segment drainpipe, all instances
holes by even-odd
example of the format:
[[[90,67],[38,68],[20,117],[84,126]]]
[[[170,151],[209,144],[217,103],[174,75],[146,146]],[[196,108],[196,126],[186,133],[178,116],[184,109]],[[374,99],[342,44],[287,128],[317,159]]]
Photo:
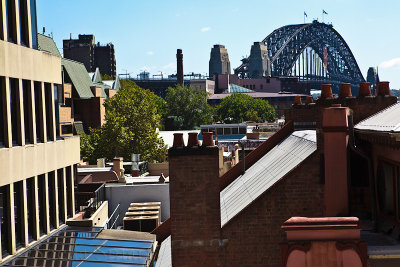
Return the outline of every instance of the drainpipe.
[[[349,141],[350,149],[354,152],[359,155],[367,161],[369,177],[369,183],[371,198],[371,212],[372,218],[373,230],[376,231],[377,227],[377,213],[376,196],[374,182],[374,175],[372,162],[370,158],[368,156],[361,148],[357,147],[355,143],[354,132],[353,111],[351,110],[350,110],[350,115],[348,116],[349,130]]]

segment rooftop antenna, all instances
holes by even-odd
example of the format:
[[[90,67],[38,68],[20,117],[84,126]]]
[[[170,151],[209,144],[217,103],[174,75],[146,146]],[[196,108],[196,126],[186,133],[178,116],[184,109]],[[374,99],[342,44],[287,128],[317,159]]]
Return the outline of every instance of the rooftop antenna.
[[[70,33],[70,40],[72,40],[72,33]]]
[[[305,23],[305,18],[308,17],[306,12],[304,10],[304,25]]]
[[[324,14],[328,15],[328,14],[323,8],[322,13],[322,21],[324,24]]]
[[[45,34],[45,27],[43,27],[43,34]]]

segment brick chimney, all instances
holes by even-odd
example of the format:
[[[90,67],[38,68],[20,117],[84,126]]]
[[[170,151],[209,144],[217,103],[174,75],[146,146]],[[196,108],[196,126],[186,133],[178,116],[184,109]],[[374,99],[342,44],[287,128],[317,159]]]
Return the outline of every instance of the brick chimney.
[[[349,109],[338,104],[334,104],[329,108],[325,108],[323,111],[322,125],[323,137],[323,148],[325,164],[325,197],[324,201],[325,211],[325,216],[344,216],[348,214],[348,188],[347,165],[347,153],[348,137],[347,133],[348,127],[348,121]]]
[[[177,55],[176,53],[177,61],[177,83],[180,85],[184,86],[184,81],[183,64],[183,58],[182,49],[177,49]]]
[[[121,174],[121,170],[123,167],[123,158],[121,157],[115,157],[113,160],[113,170],[117,175],[118,179],[120,178]]]
[[[218,148],[208,139],[203,142],[203,146],[199,146],[195,138],[192,137],[189,143],[190,147],[181,146],[181,135],[175,135],[176,140],[173,144],[180,144],[169,149],[170,189],[171,233],[172,266],[220,266],[220,253],[221,235],[219,176]]]

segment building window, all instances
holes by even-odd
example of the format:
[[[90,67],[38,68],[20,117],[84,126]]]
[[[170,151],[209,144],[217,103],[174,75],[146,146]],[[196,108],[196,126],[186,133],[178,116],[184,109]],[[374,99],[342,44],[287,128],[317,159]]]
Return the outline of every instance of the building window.
[[[16,43],[17,39],[16,21],[15,17],[16,13],[15,1],[13,0],[7,0],[5,1],[6,7],[6,12],[7,32],[7,37],[9,42]]]
[[[270,83],[270,79],[268,78],[266,79],[267,83]]]
[[[48,173],[48,194],[49,212],[49,216],[50,230],[52,230],[57,228],[56,219],[56,209],[57,205],[56,198],[56,192],[55,179],[56,179],[55,175],[55,171],[52,171]]]
[[[73,192],[72,175],[72,170],[71,166],[67,166],[69,167],[66,167],[66,182],[67,200],[67,214],[68,218],[73,217],[74,213],[73,206],[72,207],[73,199]]]
[[[60,135],[60,127],[58,127],[59,123],[59,109],[63,102],[62,86],[60,85],[56,85],[55,83],[54,88],[54,101],[56,125],[56,137],[59,137]]]
[[[43,236],[42,235],[47,233],[47,226],[46,205],[46,194],[45,179],[45,175],[43,174],[38,176],[38,196],[39,224],[39,236]]]
[[[19,98],[20,100],[19,92],[18,79],[14,79],[10,78],[9,81],[10,102],[11,120],[12,140],[13,146],[21,145],[22,144],[21,139],[21,133],[20,124],[21,120],[20,113],[20,103]]]
[[[1,228],[1,242],[2,256],[3,258],[10,254],[11,254],[11,237],[10,239],[11,223],[9,209],[10,201],[9,188],[10,190],[9,185],[4,186],[0,187],[0,198],[1,204],[0,202]]]
[[[27,205],[27,211],[26,213],[28,225],[28,242],[30,242],[34,240],[34,235],[35,231],[36,219],[35,221],[36,215],[36,210],[35,199],[36,189],[35,187],[34,178],[30,178],[26,180],[26,185]]]
[[[54,103],[53,105],[52,95],[51,84],[47,83],[45,83],[45,101],[46,119],[47,139],[47,141],[54,141],[54,136],[53,129],[54,131],[53,113],[53,109]]]
[[[29,39],[28,22],[28,18],[27,1],[29,0],[19,0],[19,6],[20,34],[21,45],[23,45],[29,47]]]
[[[5,78],[4,77],[0,77],[0,146],[5,146],[6,142],[7,121],[6,102],[5,80]]]
[[[64,175],[64,169],[58,169],[57,172],[57,176],[58,184],[57,182],[58,190],[58,199],[59,217],[59,221],[60,225],[64,223],[65,223],[66,218],[65,217],[65,193],[64,188],[65,190]]]
[[[15,239],[16,249],[22,248],[25,244],[24,243],[24,214],[23,203],[24,203],[23,199],[24,199],[23,183],[24,182],[21,181],[14,183],[14,211]]]
[[[35,104],[35,110],[36,128],[36,132],[37,142],[44,142],[44,125],[43,108],[42,87],[41,89],[42,85],[40,82],[34,82],[34,86]]]
[[[38,33],[37,28],[37,24],[36,5],[36,0],[30,0],[30,4],[31,20],[31,29],[32,43],[32,47],[33,49],[37,49],[38,48],[37,39],[37,35]]]
[[[0,40],[4,40],[4,32],[3,28],[4,30],[3,23],[3,19],[0,19]],[[0,5],[0,14],[3,14],[3,5]]]
[[[33,136],[33,125],[32,104],[31,83],[32,82],[25,80],[24,79],[22,83],[23,101],[24,119],[25,137],[25,144],[34,143]]]

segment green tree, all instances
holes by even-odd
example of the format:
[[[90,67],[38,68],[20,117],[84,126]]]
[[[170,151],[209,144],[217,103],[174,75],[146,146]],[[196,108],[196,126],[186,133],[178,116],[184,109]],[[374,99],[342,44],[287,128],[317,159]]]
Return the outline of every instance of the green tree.
[[[271,122],[275,120],[275,110],[272,106],[268,104],[268,101],[260,99],[256,99],[246,94],[236,93],[224,98],[221,103],[217,107],[217,115],[220,120],[229,123],[238,123],[246,121],[265,122]]]
[[[106,74],[102,75],[101,74],[102,80],[114,80],[112,77]]]
[[[160,126],[160,122],[161,116],[158,111],[157,96],[147,90],[141,88],[132,82],[122,82],[122,88],[114,97],[106,99],[105,104],[106,112],[104,125],[99,129],[91,129],[90,135],[83,135],[81,139],[81,150],[83,159],[94,163],[98,157],[105,157],[109,160],[116,156],[121,156],[129,160],[132,153],[136,153],[141,154],[141,159],[147,161],[165,161],[167,149],[162,140],[157,135],[156,128]]]
[[[183,129],[193,129],[200,126],[202,124],[208,124],[213,122],[214,108],[207,104],[208,93],[204,91],[198,91],[189,86],[184,86],[178,85],[175,87],[169,87],[167,90],[165,99],[167,104],[167,114],[168,118],[174,119],[177,123],[174,125],[180,125],[174,130]]]

